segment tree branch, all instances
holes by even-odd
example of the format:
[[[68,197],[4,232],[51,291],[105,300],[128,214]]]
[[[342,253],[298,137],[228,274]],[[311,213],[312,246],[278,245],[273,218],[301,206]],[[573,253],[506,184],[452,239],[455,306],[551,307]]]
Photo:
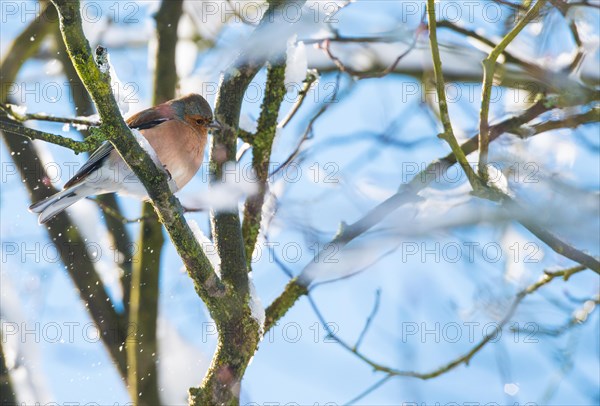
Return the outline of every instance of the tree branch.
[[[297,112],[302,105],[308,94],[312,85],[317,81],[318,77],[318,72],[313,70],[309,70],[305,79],[303,82],[304,84],[302,88],[298,94],[299,98],[298,99],[284,119],[279,123],[279,128],[285,128]]]
[[[492,332],[487,333],[479,342],[466,353],[443,365],[429,372],[420,372],[401,370],[389,367],[382,364],[371,359],[349,345],[332,331],[318,307],[310,295],[308,297],[310,304],[323,327],[328,333],[330,338],[334,340],[345,349],[367,364],[375,370],[386,374],[382,381],[390,377],[411,377],[426,380],[434,378],[444,374],[463,364],[468,364],[473,357],[503,330],[506,325],[512,318],[517,308],[526,296],[533,293],[556,278],[574,274],[585,270],[585,267],[576,267],[554,272],[547,272],[535,283],[517,293],[504,317],[498,323]],[[347,404],[355,403],[356,398]]]
[[[284,82],[286,65],[284,56],[277,56],[271,63],[268,69],[264,99],[262,104],[256,133],[252,140],[252,151],[253,155],[252,166],[258,181],[258,189],[257,193],[247,198],[244,207],[244,217],[242,228],[248,270],[251,270],[251,259],[260,229],[264,199],[268,186],[269,167],[272,145],[277,129],[277,120],[280,107],[286,92]]]
[[[426,168],[415,175],[411,181],[400,186],[398,192],[378,205],[353,224],[343,226],[335,237],[326,246],[339,252],[342,247],[377,224],[399,207],[415,199],[418,192],[428,186],[439,174],[443,175],[456,161],[455,153],[451,153],[430,163]],[[285,315],[297,300],[308,292],[308,288],[314,277],[311,266],[306,266],[297,278],[290,280],[280,295],[266,308],[265,332],[273,327],[278,320]],[[556,103],[547,99],[541,99],[520,115],[512,117],[490,127],[490,143],[504,133],[517,131],[520,127],[542,114],[556,107]],[[478,149],[478,134],[462,144],[461,149],[466,156]],[[591,257],[569,246],[568,251],[575,250],[577,254],[585,256],[587,261],[595,270],[598,266],[598,261]],[[565,104],[560,107],[569,107],[575,100],[563,100]],[[327,252],[321,251],[315,257],[316,262],[319,262],[319,258]],[[552,243],[555,238],[549,233],[546,240]]]
[[[95,103],[102,120],[102,127],[108,139],[144,185],[161,221],[165,226],[194,283],[196,290],[205,302],[211,312],[216,311],[214,298],[221,294],[222,287],[207,258],[184,218],[180,203],[173,195],[168,186],[166,173],[158,168],[136,140],[122,118],[111,89],[105,48],[97,48],[96,53],[101,70],[94,60],[87,40],[83,32],[79,5],[79,1],[61,0],[53,0],[59,12],[61,31],[69,54],[79,75]]]
[[[158,355],[157,328],[160,265],[164,239],[161,225],[151,203],[143,203],[141,231],[138,241],[139,251],[132,272],[130,320],[137,328],[134,340],[128,341],[129,393],[135,405],[161,405],[158,384],[157,355]],[[178,24],[183,11],[183,0],[163,0],[155,18],[158,43],[154,76],[154,96],[151,104],[156,105],[174,99],[178,79],[175,58]]]
[[[102,340],[122,377],[126,378],[126,366],[125,353],[121,351],[126,335],[126,327],[124,319],[116,312],[107,294],[103,283],[99,277],[86,249],[86,242],[66,213],[59,213],[46,228],[50,240],[59,252],[61,259],[82,300],[88,304],[86,308],[99,331]],[[15,40],[8,51],[0,69],[3,83],[9,83],[14,81],[23,63],[37,52],[42,41],[53,29],[53,23],[57,18],[56,9],[50,4],[46,4],[41,13]],[[53,187],[44,184],[42,180],[48,177],[44,169],[39,165],[40,159],[30,141],[19,140],[14,137],[3,136],[4,140],[31,196],[33,201],[43,200],[57,192]],[[4,114],[0,114],[0,130],[5,123],[17,131],[20,124],[9,120]],[[0,102],[8,103],[8,86],[2,86],[0,90]],[[36,176],[28,176],[31,167],[36,168]],[[26,47],[14,45],[29,43]],[[30,38],[35,38],[34,42],[30,44]]]
[[[126,337],[126,326],[125,319],[117,313],[94,266],[94,261],[87,250],[88,242],[80,233],[67,214],[63,212],[56,216],[47,228],[50,241],[52,241],[60,255],[62,261],[82,300],[87,304],[86,308],[94,321],[100,333],[102,339],[123,378],[127,376],[125,352],[121,351]],[[47,176],[43,168],[36,164],[39,160],[34,148],[29,141],[23,142],[12,137],[4,137],[9,150],[16,153],[12,156],[19,170],[33,201],[40,201],[58,192],[55,188],[43,184],[43,179]],[[30,176],[28,168],[31,164],[38,168],[37,176]],[[5,119],[0,116],[0,128]]]
[[[442,67],[437,38],[437,30],[434,0],[427,0],[427,10],[429,26],[429,36],[432,55],[440,115],[444,130],[445,131],[438,136],[448,143],[458,162],[467,176],[469,182],[475,192],[479,192],[480,188],[479,180],[468,162],[465,154],[458,143],[454,134],[449,114],[445,90],[445,83],[443,75]]]
[[[332,52],[330,48],[331,41],[335,41],[335,37],[331,39],[326,39],[320,44],[320,48],[324,50],[328,56],[334,63],[340,71],[345,72],[357,79],[361,79],[380,78],[386,76],[394,71],[402,59],[412,51],[415,49],[422,26],[420,26],[413,35],[413,38],[407,49],[400,54],[390,65],[379,71],[375,71],[371,70],[362,72],[357,71],[346,65],[336,56]]]
[[[161,253],[164,240],[162,233],[162,228],[152,207],[149,203],[144,203],[142,212],[146,217],[141,226],[138,242],[139,246],[138,251],[134,258],[130,285],[129,324],[134,329],[128,337],[126,344],[128,363],[128,390],[131,398],[135,405],[146,406],[161,405],[158,387],[158,373],[157,368],[158,346],[156,334],[158,309],[159,274]]]
[[[5,342],[4,337],[0,335],[1,340],[0,343],[0,404],[9,406],[13,405],[17,405],[17,397],[12,384],[3,349]]]
[[[260,339],[259,332],[261,327],[253,316],[249,305],[250,293],[245,249],[239,215],[236,209],[234,212],[215,211],[211,212],[211,224],[215,245],[221,260],[221,277],[226,289],[222,302],[223,310],[222,317],[214,319],[219,333],[217,348],[206,376],[200,388],[190,388],[190,403],[194,405],[217,404],[239,404],[239,389],[242,377],[251,358],[256,351]],[[215,116],[224,127],[213,134],[211,150],[211,179],[212,183],[223,181],[224,166],[229,162],[235,162],[237,141],[239,130],[239,117],[245,91],[250,82],[272,54],[278,54],[285,46],[285,36],[279,36],[264,49],[272,49],[271,55],[258,53],[254,47],[241,53],[231,67],[224,72],[216,101]],[[268,8],[259,25],[249,39],[250,43],[258,41],[264,43],[266,37],[264,33],[268,26],[286,23],[281,14],[288,3],[278,0],[270,0]],[[293,0],[296,4],[303,5],[304,1]]]
[[[25,137],[31,140],[41,140],[47,142],[73,150],[75,153],[88,152],[98,148],[103,140],[104,137],[99,130],[83,141],[79,141],[53,134],[25,127],[14,122],[4,120],[0,122],[0,130],[4,131],[4,132]]]
[[[569,128],[573,129],[579,127],[580,125],[592,123],[596,122],[600,122],[600,107],[595,107],[584,113],[572,115],[560,120],[551,120],[542,122],[534,125],[530,128],[525,129],[524,127],[514,132],[521,138],[526,138],[549,131],[560,129]]]
[[[480,111],[479,136],[479,154],[478,173],[484,183],[487,183],[489,176],[487,167],[488,163],[489,135],[489,125],[488,121],[490,102],[494,75],[497,59],[503,53],[505,49],[516,37],[527,24],[537,16],[542,8],[545,4],[547,0],[538,0],[536,3],[515,26],[494,48],[486,58],[482,61],[483,69],[482,100]]]
[[[30,113],[22,114],[18,112],[14,105],[10,104],[0,104],[0,110],[3,110],[12,120],[19,122],[23,122],[32,120],[71,124],[88,126],[89,127],[95,126],[96,127],[100,125],[100,122],[88,119],[80,118],[76,118],[58,117],[42,113]]]
[[[94,200],[98,205],[104,215],[104,220],[114,248],[120,253],[116,262],[122,268],[121,282],[121,286],[123,294],[123,305],[125,318],[128,319],[129,311],[128,312],[131,275],[132,240],[130,238],[124,222],[120,221],[123,216],[119,207],[115,194],[104,194],[98,196]],[[58,57],[62,64],[66,76],[70,83],[70,89],[76,112],[81,115],[88,116],[96,113],[93,102],[86,90],[78,75],[68,54],[61,36],[58,20],[53,33],[56,40],[56,45],[58,49]],[[79,131],[86,139],[91,136],[91,131],[80,129]]]

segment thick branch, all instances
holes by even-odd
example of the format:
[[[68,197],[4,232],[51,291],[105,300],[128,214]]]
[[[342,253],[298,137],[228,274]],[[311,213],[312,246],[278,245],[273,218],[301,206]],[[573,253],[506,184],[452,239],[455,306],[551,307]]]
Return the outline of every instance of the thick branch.
[[[118,349],[123,345],[126,334],[124,321],[116,312],[97,273],[86,249],[86,241],[71,221],[66,213],[59,213],[47,228],[49,238],[57,249],[68,273],[79,293],[81,299],[88,304],[86,308],[100,332],[100,336],[117,366],[121,376],[126,378],[126,367],[125,354]],[[57,17],[56,9],[48,3],[44,8],[40,17],[35,19],[15,40],[12,47],[8,50],[0,68],[0,73],[3,83],[9,83],[14,81],[23,63],[37,52],[42,41],[52,30]],[[5,142],[31,196],[33,201],[40,201],[56,193],[55,189],[44,184],[41,180],[48,177],[31,142],[20,140],[12,136],[3,136]],[[9,119],[0,113],[0,129],[7,123],[15,130],[21,125]],[[4,103],[8,102],[8,86],[1,86],[0,102]],[[18,44],[28,43],[26,47]],[[30,38],[36,39],[30,43]],[[32,177],[32,167],[34,172]]]
[[[258,346],[260,326],[252,316],[249,304],[250,296],[245,249],[240,225],[239,212],[230,212],[216,211],[211,214],[212,230],[216,247],[221,259],[221,276],[226,288],[226,295],[223,299],[224,317],[215,320],[219,334],[219,342],[209,370],[200,388],[190,388],[190,403],[195,405],[216,404],[238,404],[240,383],[247,366]],[[223,172],[226,162],[236,162],[236,151],[240,112],[244,94],[247,87],[256,74],[263,66],[270,55],[258,53],[254,46],[241,53],[233,64],[223,75],[216,102],[215,113],[216,117],[223,125],[223,129],[214,134],[211,149],[211,177],[213,182],[223,181]],[[281,14],[281,7],[287,3],[277,0],[270,0],[269,7],[258,27],[248,41],[265,43],[264,29],[268,27],[287,23]],[[285,36],[278,36],[264,49],[273,49],[273,53],[278,54],[285,47]],[[304,1],[295,1],[301,6]]]
[[[166,173],[158,168],[136,140],[122,118],[111,89],[105,50],[98,48],[97,54],[102,71],[97,66],[92,56],[89,44],[83,32],[79,5],[79,1],[55,0],[60,17],[61,31],[69,54],[79,75],[95,103],[103,123],[102,128],[111,142],[145,187],[161,221],[165,226],[196,287],[197,292],[207,304],[210,311],[215,310],[213,297],[220,295],[221,286],[208,259],[185,221],[179,200],[170,192]]]
[[[3,348],[5,343],[4,337],[2,337],[0,331],[0,340],[1,338],[0,347],[0,405],[17,405],[17,399],[15,391],[14,391],[6,361]]]
[[[50,241],[54,243],[60,255],[61,259],[81,298],[100,332],[101,337],[111,356],[115,362],[122,377],[127,377],[125,353],[119,349],[124,343],[126,335],[125,320],[115,310],[106,291],[103,283],[96,271],[93,258],[87,250],[88,242],[78,231],[66,212],[57,215],[47,229]],[[4,137],[9,151],[14,152],[13,158],[29,192],[32,197],[32,201],[40,201],[58,192],[53,187],[45,185],[42,180],[47,177],[34,148],[28,140],[24,142],[13,137]],[[30,168],[36,169],[33,177]],[[0,117],[0,123],[5,119]]]
[[[122,268],[121,284],[123,295],[123,305],[125,318],[128,319],[129,294],[130,290],[131,272],[132,242],[124,223],[118,219],[123,216],[116,198],[115,194],[105,194],[97,196],[95,200],[102,211],[104,215],[104,220],[112,241],[113,247],[120,253],[117,264]],[[75,109],[78,115],[89,116],[96,113],[93,102],[91,99],[79,77],[66,50],[57,21],[54,34],[58,51],[58,57],[62,64],[66,76],[70,83],[71,96],[75,105]],[[91,136],[92,132],[89,130],[79,130],[85,139]]]
[[[277,120],[280,107],[286,92],[284,83],[286,66],[285,61],[280,56],[268,69],[266,88],[259,118],[257,131],[252,140],[253,152],[252,166],[258,180],[258,191],[246,200],[244,208],[244,220],[242,226],[247,265],[250,270],[252,256],[260,229],[264,199],[267,188],[267,181],[269,174],[269,167],[272,145],[277,129]]]
[[[20,69],[24,62],[36,54],[44,38],[50,33],[53,28],[52,22],[57,20],[57,13],[55,8],[46,1],[39,16],[32,21],[14,40],[11,48],[4,53],[4,58],[0,72],[0,77],[2,84],[0,92],[2,92],[0,100],[5,104],[9,87],[7,85],[14,82]]]
[[[156,58],[156,66],[153,79],[154,89],[154,94],[153,105],[159,104],[174,98],[178,79],[175,55],[177,40],[177,32],[181,15],[183,11],[183,0],[162,0],[160,8],[155,16],[156,24],[156,32],[158,43]]]
[[[130,286],[129,325],[133,329],[128,336],[126,345],[128,364],[128,390],[134,404],[142,406],[157,406],[161,404],[158,389],[158,376],[156,364],[158,351],[158,346],[156,334],[157,322],[160,260],[164,240],[161,226],[152,207],[148,202],[143,204],[143,214],[149,217],[142,222],[139,240],[139,250],[134,258]]]
[[[135,339],[128,342],[129,394],[136,405],[161,405],[158,387],[158,377],[157,362],[158,346],[156,333],[158,310],[160,264],[164,240],[161,226],[151,204],[144,202],[142,212],[143,220],[138,244],[140,251],[132,271],[130,319],[136,330]],[[177,30],[183,9],[183,0],[168,1],[163,0],[156,16],[156,32],[158,39],[154,77],[154,95],[152,104],[157,105],[174,98],[178,79],[175,61],[175,52],[177,40]]]

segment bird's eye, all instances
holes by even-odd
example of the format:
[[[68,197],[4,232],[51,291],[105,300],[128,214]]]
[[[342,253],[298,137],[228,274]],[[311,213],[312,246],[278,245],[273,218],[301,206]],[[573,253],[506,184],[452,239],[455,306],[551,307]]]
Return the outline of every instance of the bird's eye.
[[[196,123],[200,125],[204,124],[204,120],[203,119],[199,119],[195,121],[197,122]]]

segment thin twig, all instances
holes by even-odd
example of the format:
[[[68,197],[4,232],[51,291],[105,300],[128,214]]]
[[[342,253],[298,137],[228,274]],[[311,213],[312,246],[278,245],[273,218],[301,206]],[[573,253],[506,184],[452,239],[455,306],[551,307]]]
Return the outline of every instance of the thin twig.
[[[562,15],[565,20],[568,24],[574,41],[577,46],[576,47],[577,52],[573,60],[568,66],[563,69],[567,72],[572,72],[578,67],[579,67],[583,59],[585,51],[584,50],[583,43],[580,36],[575,19],[567,18],[567,15],[572,4],[570,4],[560,0],[550,0],[550,2]]]
[[[307,96],[313,83],[318,79],[318,72],[309,70],[305,79],[303,88],[298,93],[299,98],[294,105],[286,117],[279,123],[278,128],[285,128],[297,112],[303,103]]]
[[[368,395],[376,390],[393,377],[395,376],[391,374],[387,374],[382,378],[380,379],[370,386],[365,390],[355,397],[347,402],[343,403],[346,405],[350,405],[354,404]]]
[[[344,227],[340,231],[327,245],[334,244],[336,249],[341,249],[344,245],[363,234],[380,222],[393,212],[403,205],[414,200],[418,192],[429,185],[437,177],[430,174],[444,174],[456,161],[456,156],[451,153],[444,157],[434,160],[424,169],[413,177],[411,181],[400,185],[398,192],[379,204],[355,222]],[[297,300],[308,292],[308,287],[314,282],[314,277],[311,273],[311,269],[307,266],[300,275],[289,282],[282,293],[267,307],[266,314],[265,331],[269,330],[293,305]],[[496,139],[506,132],[512,132],[540,115],[553,109],[557,105],[547,99],[541,99],[519,115],[504,120],[492,126],[490,130],[490,142]],[[478,136],[477,134],[460,146],[466,156],[478,149]],[[597,260],[567,244],[569,249],[570,257],[583,256],[594,267],[598,266]],[[544,242],[553,244],[555,240],[563,244],[563,242],[553,236],[553,241],[541,238]],[[318,262],[320,256],[324,254],[322,249],[314,258]],[[560,107],[569,107],[570,103],[565,103]],[[558,253],[564,255],[564,251]]]
[[[513,132],[521,138],[527,138],[541,133],[558,129],[570,128],[573,129],[578,127],[581,125],[600,121],[600,107],[595,107],[585,113],[572,115],[559,120],[553,120],[541,122],[530,127],[522,127]]]
[[[72,118],[58,117],[42,113],[28,113],[22,114],[18,112],[17,106],[10,104],[4,104],[0,103],[0,109],[7,113],[8,116],[19,122],[23,122],[32,120],[62,123],[77,125],[84,125],[88,127],[96,127],[101,125],[100,121],[81,118]]]
[[[311,284],[311,291],[321,286],[349,279],[362,273],[369,269],[387,257],[395,252],[400,248],[401,244],[397,244],[396,246],[388,250],[368,264],[364,266],[359,269],[336,278],[326,280],[317,282]],[[327,249],[328,244],[326,244],[324,249]],[[342,225],[341,228],[343,228],[348,225]]]
[[[488,120],[494,74],[497,60],[504,51],[507,46],[512,42],[525,26],[538,15],[540,11],[545,4],[547,0],[538,0],[536,3],[505,37],[499,42],[486,58],[482,61],[483,69],[482,100],[480,111],[479,134],[479,154],[478,173],[484,183],[487,183],[489,176],[487,167],[488,163],[489,135],[489,124]]]
[[[560,336],[574,328],[582,325],[585,321],[589,319],[589,315],[595,310],[597,309],[600,304],[600,296],[595,297],[587,300],[583,307],[580,311],[576,312],[570,317],[566,323],[557,327],[551,328],[540,328],[535,330],[535,334],[539,334],[549,336],[556,337]],[[511,332],[526,333],[532,333],[532,331],[522,327],[511,327]],[[589,301],[592,305],[588,305]]]
[[[33,129],[19,125],[16,123],[2,120],[0,123],[0,130],[13,134],[28,138],[32,140],[40,140],[70,149],[77,153],[92,151],[99,147],[104,138],[99,131],[88,137],[83,141],[79,141],[69,138]]]
[[[366,321],[363,329],[360,334],[358,339],[353,348],[354,350],[358,350],[359,347],[362,342],[378,311],[380,303],[381,289],[376,289],[375,300],[373,308]]]
[[[473,347],[468,352],[441,366],[428,372],[423,373],[414,371],[401,370],[386,366],[373,360],[349,345],[332,331],[310,293],[306,295],[313,310],[329,337],[335,341],[348,351],[370,366],[376,371],[384,372],[389,376],[395,376],[412,377],[424,380],[434,378],[450,371],[462,364],[468,364],[471,359],[488,343],[497,336],[511,319],[515,312],[518,306],[526,296],[533,293],[556,278],[581,272],[587,268],[578,266],[555,272],[547,272],[536,282],[517,293],[510,306],[507,312],[497,325],[495,329],[487,334]]]
[[[403,58],[415,49],[420,34],[423,30],[423,25],[421,24],[414,33],[413,38],[407,49],[403,52],[387,67],[381,71],[377,72],[361,72],[347,66],[336,56],[332,53],[330,45],[333,39],[326,39],[320,44],[320,48],[324,50],[328,56],[334,63],[340,71],[345,72],[358,79],[381,78],[393,72]]]
[[[341,72],[337,73],[336,78],[335,89],[331,99],[325,102],[314,116],[310,119],[306,128],[303,134],[292,152],[285,161],[270,173],[268,177],[272,177],[285,168],[298,156],[303,145],[308,139],[312,138],[313,132],[313,127],[316,121],[330,108],[332,104],[336,102],[338,95],[341,77]],[[346,90],[347,93],[350,90]]]
[[[479,180],[467,160],[465,154],[461,148],[454,134],[451,121],[449,116],[448,107],[445,91],[445,83],[442,69],[442,65],[437,38],[437,30],[434,0],[427,0],[427,7],[429,30],[429,35],[436,85],[440,115],[444,130],[445,131],[438,136],[448,143],[458,162],[465,173],[474,191],[478,193],[481,188],[479,184]]]

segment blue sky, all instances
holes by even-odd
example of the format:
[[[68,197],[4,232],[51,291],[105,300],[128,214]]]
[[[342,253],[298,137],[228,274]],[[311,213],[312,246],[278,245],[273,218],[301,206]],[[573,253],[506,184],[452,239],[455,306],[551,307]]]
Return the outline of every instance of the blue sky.
[[[381,290],[380,308],[360,348],[373,359],[399,369],[429,371],[468,351],[502,316],[516,291],[537,279],[544,268],[571,265],[517,224],[502,221],[421,231],[420,226],[463,218],[467,214],[492,212],[493,205],[469,197],[464,179],[459,183],[441,180],[427,190],[428,206],[406,206],[342,252],[348,262],[321,264],[324,277],[342,274],[364,262],[375,262],[385,251],[393,250],[354,278],[317,287],[312,295],[325,317],[346,341],[354,344],[371,312],[376,290]],[[410,98],[403,93],[415,78],[399,75],[361,81],[317,122],[296,182],[277,179],[272,187],[285,192],[269,233],[275,252],[297,274],[311,261],[315,250],[334,236],[340,221],[353,222],[398,188],[411,163],[426,164],[450,151],[436,135],[440,130],[418,94]],[[17,352],[17,363],[26,364],[42,402],[127,404],[128,395],[101,343],[93,335],[89,318],[61,263],[50,260],[53,252],[44,229],[26,209],[30,201],[18,175],[11,174],[11,159],[3,143],[0,157],[3,170],[1,205],[3,323],[5,332],[18,329],[6,345]],[[518,334],[505,328],[498,342],[488,345],[468,364],[430,381],[394,377],[359,404],[439,404],[476,402],[480,404],[549,403],[587,405],[598,401],[598,312],[593,312],[585,323],[560,337]],[[345,404],[383,376],[328,339],[306,298],[300,300],[262,342],[243,381],[242,403]],[[513,184],[520,197],[531,199],[533,209],[556,216],[553,225],[577,247],[598,255],[597,207],[580,200],[580,209],[568,210],[569,197],[555,191],[545,176],[560,174],[557,179],[589,193],[597,193],[600,177],[597,138],[599,126],[595,124],[574,132],[560,131],[537,136],[535,140],[519,142],[507,135],[492,146],[492,157],[506,164],[539,163],[540,185]],[[163,249],[160,280],[160,372],[168,404],[185,404],[185,386],[199,383],[215,345],[209,318],[170,242]],[[138,40],[152,30],[153,3],[132,3],[138,23],[121,22],[108,29],[104,39],[121,82],[135,84],[137,103],[129,113],[150,106],[152,86],[148,46]],[[517,326],[558,327],[598,291],[598,276],[585,271],[565,283],[558,280],[525,300],[512,320]],[[57,62],[33,58],[24,65],[17,82],[39,87],[24,99],[29,111],[66,116],[74,114]],[[358,2],[339,15],[341,32],[347,35],[374,35],[396,29],[403,10],[396,1]],[[223,52],[198,54],[190,72],[182,80],[182,93],[203,91],[202,82],[215,82],[248,29],[239,24],[227,30],[218,40]],[[294,120],[280,134],[271,160],[282,163],[337,79],[334,74],[324,74]],[[89,241],[103,247],[99,264],[104,282],[114,287],[115,271],[103,224],[92,203],[82,202],[71,211]],[[261,239],[261,255],[253,267],[253,279],[264,306],[276,298],[289,279],[269,257]],[[460,138],[476,134],[479,90],[475,99],[450,103],[450,113]],[[205,173],[201,173],[178,195],[185,206],[192,205],[208,192]],[[39,148],[65,172],[65,162],[83,162],[84,157],[47,143]],[[400,121],[389,136],[397,142],[420,141],[410,149],[377,142],[369,133],[384,131],[395,119]],[[1,48],[3,53],[24,25],[17,18],[2,24]],[[495,121],[523,107],[511,103],[508,91],[491,109]],[[555,57],[571,45],[559,35],[548,34],[554,44],[535,51]],[[128,198],[118,199],[131,219],[139,215],[140,203]],[[259,116],[259,99],[244,105],[243,114],[249,122]],[[204,213],[186,214],[208,234],[208,216]],[[487,35],[497,35],[498,26],[474,18],[472,26],[481,26]],[[460,258],[455,262],[435,255],[460,246]],[[90,2],[105,14],[115,13],[113,2]],[[502,256],[495,262],[481,248],[499,246]],[[537,38],[527,32],[515,52],[521,52]],[[520,248],[519,259],[533,252],[533,262],[514,261],[512,247]],[[63,126],[35,123],[36,128],[58,133]],[[413,15],[401,28],[409,33],[419,22]],[[561,370],[561,358],[569,355],[574,368]],[[330,175],[334,183],[315,178],[317,169]],[[54,323],[65,342],[52,342]],[[259,89],[266,79],[264,70],[254,79]],[[479,244],[473,256],[467,255],[469,242]],[[596,150],[586,148],[581,136],[596,144]],[[50,96],[57,87],[64,90],[55,101]],[[129,225],[130,236],[138,235],[138,225]],[[530,161],[517,159],[517,151],[523,152]],[[461,338],[453,341],[452,329],[458,330]],[[93,36],[100,24],[87,26]],[[344,77],[341,89],[347,89],[350,81]],[[456,38],[440,36],[447,45]],[[516,281],[506,277],[517,271]],[[215,95],[205,94],[212,105]],[[124,36],[110,35],[113,28]],[[24,327],[36,332],[24,335]],[[292,103],[281,106],[286,113]],[[547,399],[549,388],[556,392]]]

